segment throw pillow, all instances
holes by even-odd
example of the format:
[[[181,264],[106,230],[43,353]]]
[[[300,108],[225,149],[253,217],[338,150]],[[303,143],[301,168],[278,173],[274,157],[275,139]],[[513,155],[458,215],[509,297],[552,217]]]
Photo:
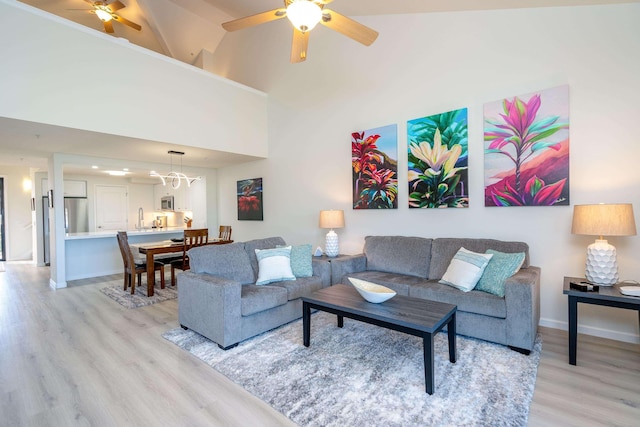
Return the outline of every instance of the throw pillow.
[[[312,258],[312,244],[303,244],[305,245],[291,246],[290,262],[292,271],[295,277],[310,277],[313,275]],[[285,247],[280,245],[279,245],[276,247]]]
[[[283,248],[267,249],[263,250],[255,249],[256,256],[258,261],[258,278],[255,285],[264,285],[274,282],[290,280],[296,280],[292,272],[290,262],[291,245]]]
[[[449,285],[459,289],[465,292],[471,291],[475,287],[483,272],[493,255],[477,253],[467,250],[463,247],[461,247],[451,261],[445,273],[439,282],[443,284]]]
[[[525,258],[525,252],[513,253],[504,253],[490,249],[485,252],[493,255],[486,268],[475,289],[493,294],[504,298],[505,290],[505,280],[517,272],[521,267]]]

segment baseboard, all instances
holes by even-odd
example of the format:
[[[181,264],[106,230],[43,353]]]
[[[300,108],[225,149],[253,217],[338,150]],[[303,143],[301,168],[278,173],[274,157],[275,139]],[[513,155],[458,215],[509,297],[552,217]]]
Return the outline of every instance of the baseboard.
[[[635,334],[621,332],[589,326],[578,325],[578,333],[604,338],[625,342],[637,344],[640,343],[640,336]],[[560,321],[549,319],[540,319],[539,325],[541,326],[568,331],[568,322]]]
[[[53,289],[55,290],[56,289],[65,288],[67,287],[67,283],[68,282],[64,281],[60,283],[55,282],[54,280],[50,278],[49,282],[49,286]]]

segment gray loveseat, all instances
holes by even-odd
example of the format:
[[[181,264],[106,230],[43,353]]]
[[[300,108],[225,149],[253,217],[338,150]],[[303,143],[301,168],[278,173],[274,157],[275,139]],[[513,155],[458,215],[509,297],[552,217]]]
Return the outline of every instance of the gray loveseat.
[[[313,277],[300,277],[292,281],[277,282],[259,286],[255,285],[258,274],[258,262],[254,249],[270,249],[280,245],[285,245],[285,241],[279,237],[268,238],[222,245],[210,245],[193,248],[188,252],[190,260],[190,270],[178,275],[178,311],[179,323],[183,328],[192,330],[214,341],[223,349],[227,349],[246,339],[294,320],[302,316],[302,303],[300,297],[330,285],[331,275],[329,262],[313,259]]]
[[[540,315],[539,308],[540,268],[530,265],[528,244],[520,242],[508,242],[489,239],[442,238],[434,239],[415,237],[387,236],[367,236],[365,241],[363,254],[339,257],[331,261],[332,283],[348,283],[348,277],[355,277],[392,288],[399,294],[449,303],[457,305],[457,333],[509,346],[515,350],[528,354],[533,347]],[[525,258],[520,270],[505,281],[505,293],[504,297],[477,290],[463,292],[455,288],[438,282],[442,278],[455,254],[462,247],[471,251],[483,253],[489,249],[506,253],[525,252]]]

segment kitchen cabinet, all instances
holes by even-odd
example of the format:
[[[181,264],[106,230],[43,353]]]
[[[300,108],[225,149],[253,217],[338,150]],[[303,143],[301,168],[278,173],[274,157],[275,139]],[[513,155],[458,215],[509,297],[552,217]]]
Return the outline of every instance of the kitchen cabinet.
[[[79,180],[63,180],[63,196],[66,197],[87,198],[87,181]],[[48,183],[48,179],[42,179],[42,194],[45,195],[47,194],[49,188]]]

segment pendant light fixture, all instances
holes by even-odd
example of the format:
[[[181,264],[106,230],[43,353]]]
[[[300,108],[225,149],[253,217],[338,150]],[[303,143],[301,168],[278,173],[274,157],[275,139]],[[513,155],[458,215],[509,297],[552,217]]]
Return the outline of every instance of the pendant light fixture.
[[[202,179],[200,176],[194,177],[189,177],[182,172],[182,156],[186,153],[178,151],[169,150],[171,171],[167,175],[162,175],[154,171],[150,171],[150,176],[160,178],[163,186],[166,186],[168,181],[173,189],[178,189],[183,181],[183,179],[188,188],[194,181]],[[173,155],[180,155],[180,172],[173,171]]]

